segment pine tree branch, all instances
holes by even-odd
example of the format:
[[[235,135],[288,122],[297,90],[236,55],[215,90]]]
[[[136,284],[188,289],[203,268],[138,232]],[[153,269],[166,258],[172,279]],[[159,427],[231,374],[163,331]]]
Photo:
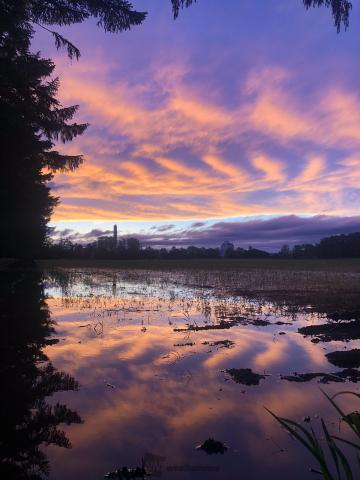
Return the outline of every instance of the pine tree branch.
[[[320,7],[324,6],[332,9],[332,15],[334,19],[334,23],[338,33],[340,32],[342,24],[346,30],[349,25],[349,20],[350,12],[352,9],[352,5],[351,1],[347,0],[303,0],[303,3],[306,9],[313,7]]]
[[[174,20],[175,19],[178,17],[180,9],[185,7],[186,8],[190,6],[197,1],[195,0],[171,0],[173,9]]]
[[[80,51],[74,44],[57,32],[50,29],[37,22],[32,22],[34,23],[45,30],[52,34],[55,39],[55,44],[57,49],[59,49],[63,48],[67,50],[68,57],[71,59],[76,58],[77,61],[79,59],[81,55]]]
[[[68,172],[73,171],[79,167],[83,162],[83,155],[63,155],[56,151],[52,150],[52,151],[43,153],[42,158],[44,165],[51,173],[60,172]]]

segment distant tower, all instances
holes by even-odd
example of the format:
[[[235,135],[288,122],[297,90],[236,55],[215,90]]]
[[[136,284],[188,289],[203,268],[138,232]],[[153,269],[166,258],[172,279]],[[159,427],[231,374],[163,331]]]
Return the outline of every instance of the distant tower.
[[[116,249],[117,245],[117,225],[114,225],[113,230],[113,236],[114,246]]]

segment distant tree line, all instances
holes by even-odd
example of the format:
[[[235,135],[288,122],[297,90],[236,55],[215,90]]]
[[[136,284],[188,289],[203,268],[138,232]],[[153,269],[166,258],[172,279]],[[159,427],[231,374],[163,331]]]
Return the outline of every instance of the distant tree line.
[[[219,248],[211,248],[191,246],[186,247],[156,248],[149,246],[142,248],[138,239],[133,237],[119,241],[117,245],[112,248],[101,246],[101,243],[96,242],[85,245],[74,243],[69,240],[64,239],[57,243],[50,243],[42,250],[41,258],[68,258],[123,259],[167,259],[218,258],[222,256]],[[298,259],[313,258],[360,258],[360,232],[333,236],[322,238],[318,244],[301,244],[291,247],[284,245],[277,253],[271,253],[250,246],[246,249],[238,247],[224,253],[226,258],[294,258]]]
[[[42,250],[41,258],[84,258],[107,259],[181,259],[204,258],[221,258],[220,249],[215,247],[210,248],[191,246],[185,247],[155,248],[148,246],[142,248],[140,242],[137,238],[132,237],[119,241],[117,246],[104,245],[100,242],[95,242],[85,245],[74,243],[66,239],[61,240],[56,243],[50,243]],[[261,258],[271,256],[268,252],[249,247],[247,250],[240,247],[225,253],[225,257],[230,258]]]
[[[304,244],[296,245],[291,248],[285,244],[279,251],[278,256],[282,257],[301,258],[355,258],[360,257],[360,232],[338,235],[322,238],[318,244]]]

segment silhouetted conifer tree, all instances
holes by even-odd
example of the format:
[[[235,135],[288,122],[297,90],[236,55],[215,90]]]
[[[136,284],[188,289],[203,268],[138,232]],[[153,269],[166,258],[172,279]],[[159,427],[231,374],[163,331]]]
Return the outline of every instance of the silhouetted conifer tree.
[[[60,154],[54,147],[56,141],[67,142],[82,134],[88,125],[72,123],[72,119],[77,110],[77,106],[63,107],[56,97],[59,86],[59,79],[51,77],[55,66],[52,61],[30,51],[30,44],[34,31],[34,24],[44,28],[54,36],[57,48],[66,47],[69,58],[79,57],[80,53],[78,49],[58,32],[48,29],[49,25],[68,25],[81,22],[90,17],[97,18],[98,24],[107,31],[116,32],[127,29],[142,22],[145,17],[144,13],[134,11],[129,2],[120,0],[28,0],[0,0],[0,141],[2,157],[0,175],[0,205],[2,232],[0,239],[0,256],[16,257],[36,255],[45,242],[47,233],[47,224],[58,199],[50,194],[49,182],[56,171],[66,171],[76,169],[82,161],[82,157]]]
[[[51,195],[47,184],[57,170],[73,170],[82,162],[81,156],[73,156],[63,155],[53,149],[55,140],[69,141],[85,131],[87,125],[83,124],[69,123],[76,111],[78,106],[63,108],[56,98],[59,83],[57,79],[50,79],[55,65],[49,60],[41,58],[39,54],[31,54],[22,34],[16,39],[17,30],[13,35],[7,34],[2,44],[0,61],[1,83],[0,110],[0,134],[2,155],[0,183],[0,207],[2,211],[1,220],[3,233],[0,237],[1,256],[28,256],[36,253],[46,239],[47,225],[53,208],[58,200]]]
[[[338,32],[340,31],[342,24],[346,30],[349,25],[349,18],[350,12],[352,8],[352,3],[348,0],[303,0],[304,5],[307,9],[311,7],[320,7],[324,6],[331,9],[334,22]]]

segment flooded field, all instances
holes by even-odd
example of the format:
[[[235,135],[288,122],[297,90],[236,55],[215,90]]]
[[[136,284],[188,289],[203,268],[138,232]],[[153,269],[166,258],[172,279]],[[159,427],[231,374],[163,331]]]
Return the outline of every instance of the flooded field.
[[[164,271],[75,268],[55,269],[2,272],[2,384],[7,386],[2,399],[2,458],[7,478],[40,478],[48,472],[51,479],[98,479],[123,467],[144,467],[165,479],[309,479],[320,478],[309,470],[317,465],[309,454],[279,426],[264,408],[318,430],[321,416],[335,433],[347,436],[346,428],[320,391],[319,386],[330,394],[345,390],[360,392],[360,272],[248,270],[238,271]],[[349,396],[340,402],[348,413],[360,408],[358,399]]]

